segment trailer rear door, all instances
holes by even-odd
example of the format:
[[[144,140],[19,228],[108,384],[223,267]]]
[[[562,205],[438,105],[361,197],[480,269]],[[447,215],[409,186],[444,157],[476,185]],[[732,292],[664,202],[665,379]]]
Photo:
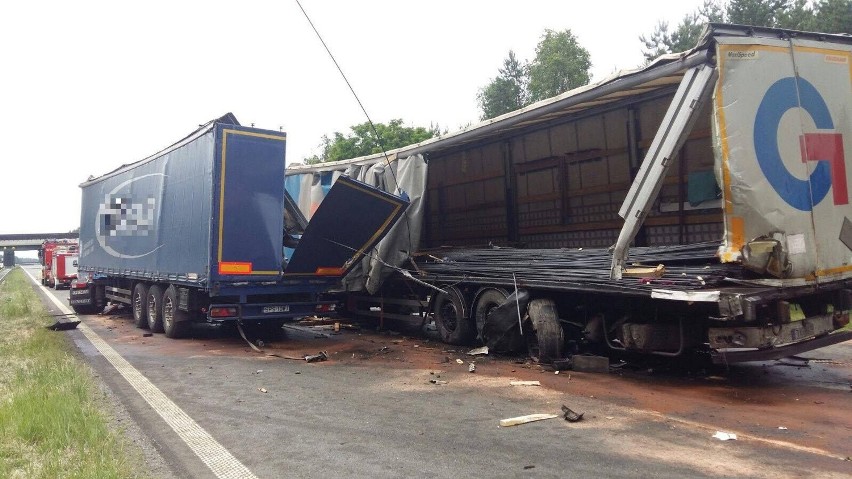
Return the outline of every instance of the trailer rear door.
[[[344,276],[354,267],[358,260],[382,239],[405,210],[408,204],[406,200],[379,190],[345,176],[341,176],[336,181],[310,220],[305,231],[286,268],[285,275]]]
[[[724,261],[737,261],[744,245],[756,238],[772,237],[784,248],[789,266],[783,277],[801,280],[830,279],[852,276],[852,205],[849,200],[848,186],[852,181],[852,169],[846,165],[852,148],[852,46],[811,40],[766,38],[719,38],[717,46],[720,76],[716,92],[715,118],[718,134],[719,174],[723,188],[726,235],[720,258]]]
[[[219,126],[217,138],[218,146],[216,193],[213,197],[218,200],[214,207],[216,212],[214,238],[214,256],[212,276],[221,281],[272,281],[282,273],[283,247],[283,229],[285,150],[286,134],[277,132],[250,130],[228,125]]]

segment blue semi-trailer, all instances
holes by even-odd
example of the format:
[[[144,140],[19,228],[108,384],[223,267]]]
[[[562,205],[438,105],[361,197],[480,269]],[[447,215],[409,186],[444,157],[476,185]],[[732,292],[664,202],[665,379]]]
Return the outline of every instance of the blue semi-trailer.
[[[276,328],[289,319],[315,314],[334,313],[337,300],[325,295],[391,227],[407,207],[407,201],[348,178],[338,181],[308,223],[284,190],[286,133],[240,126],[234,115],[228,114],[204,125],[183,139],[156,154],[82,183],[82,205],[80,229],[79,276],[68,301],[79,314],[101,310],[109,301],[130,305],[136,326],[175,337],[185,335],[191,322],[235,322]]]

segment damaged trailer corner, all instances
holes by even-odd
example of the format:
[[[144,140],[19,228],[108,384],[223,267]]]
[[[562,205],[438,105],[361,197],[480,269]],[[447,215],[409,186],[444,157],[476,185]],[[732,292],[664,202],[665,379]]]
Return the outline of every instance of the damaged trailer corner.
[[[843,36],[710,23],[698,45],[689,52],[664,56],[642,69],[625,72],[454,133],[390,152],[390,160],[376,156],[288,169],[287,186],[299,184],[298,200],[303,212],[321,198],[326,176],[383,172],[415,159],[422,162],[423,181],[403,189],[417,201],[420,214],[409,216],[397,243],[382,256],[383,273],[367,288],[364,280],[348,281],[350,311],[364,315],[412,321],[433,319],[443,339],[452,343],[488,342],[488,331],[499,331],[508,350],[554,351],[561,356],[585,352],[608,354],[635,353],[677,357],[694,350],[706,352],[717,362],[756,361],[852,339],[848,324],[852,306],[852,212],[848,199],[846,160],[852,152],[851,38]],[[516,300],[513,318],[507,299],[516,291],[529,295],[527,306]],[[542,313],[560,327],[539,332]],[[417,282],[441,288],[440,293]]]

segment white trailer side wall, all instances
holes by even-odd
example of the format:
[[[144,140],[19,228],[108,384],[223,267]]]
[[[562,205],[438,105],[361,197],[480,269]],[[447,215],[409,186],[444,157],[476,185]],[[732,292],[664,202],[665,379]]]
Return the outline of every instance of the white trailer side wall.
[[[759,38],[739,38],[719,37],[717,49],[719,80],[715,91],[716,171],[723,187],[725,239],[720,251],[723,261],[737,261],[746,242],[762,236],[775,235],[786,250],[792,267],[789,277],[799,280],[830,279],[849,276],[852,271],[852,214],[848,189],[852,179],[852,167],[845,165],[852,155],[852,46],[824,42]]]

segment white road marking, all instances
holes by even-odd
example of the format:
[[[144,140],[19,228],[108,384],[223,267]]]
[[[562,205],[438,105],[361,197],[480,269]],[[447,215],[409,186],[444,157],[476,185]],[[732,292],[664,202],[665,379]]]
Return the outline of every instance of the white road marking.
[[[256,476],[187,414],[91,329],[86,324],[81,322],[78,328],[98,350],[177,434],[187,445],[211,470],[220,479],[256,478]],[[30,272],[22,268],[33,281],[63,313],[76,317],[71,309],[63,304],[38,282]]]

